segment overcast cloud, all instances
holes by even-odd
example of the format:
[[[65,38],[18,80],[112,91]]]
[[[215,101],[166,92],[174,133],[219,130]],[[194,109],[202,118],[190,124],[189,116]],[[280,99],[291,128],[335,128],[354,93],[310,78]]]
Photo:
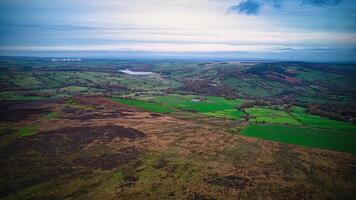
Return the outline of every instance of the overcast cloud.
[[[183,54],[206,53],[212,54],[216,57],[227,54],[234,58],[248,57],[252,55],[257,58],[286,59],[293,55],[294,59],[322,61],[322,57],[333,55],[337,61],[355,61],[356,31],[356,1],[350,0],[292,0],[288,1],[278,0],[169,0],[132,0],[128,1],[110,0],[2,0],[0,4],[0,55],[14,54],[19,55],[24,52],[89,51],[135,52],[146,53]]]

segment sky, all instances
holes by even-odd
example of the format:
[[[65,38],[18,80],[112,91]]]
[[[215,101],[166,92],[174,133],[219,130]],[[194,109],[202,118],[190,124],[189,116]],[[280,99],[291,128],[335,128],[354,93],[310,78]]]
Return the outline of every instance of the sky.
[[[0,56],[75,56],[124,57],[133,58],[137,57],[168,58],[216,58],[236,60],[240,59],[261,60],[265,59],[274,60],[345,62],[356,62],[356,0],[350,0],[50,0],[0,0]]]

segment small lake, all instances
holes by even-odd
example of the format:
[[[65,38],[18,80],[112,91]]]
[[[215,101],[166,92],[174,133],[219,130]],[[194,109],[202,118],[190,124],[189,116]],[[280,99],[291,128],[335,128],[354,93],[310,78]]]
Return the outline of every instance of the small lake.
[[[199,99],[192,99],[189,101],[196,102],[201,102],[201,100]]]
[[[154,74],[153,72],[149,72],[137,71],[132,71],[128,69],[124,69],[126,70],[117,70],[119,71],[126,74],[135,75],[150,75]]]

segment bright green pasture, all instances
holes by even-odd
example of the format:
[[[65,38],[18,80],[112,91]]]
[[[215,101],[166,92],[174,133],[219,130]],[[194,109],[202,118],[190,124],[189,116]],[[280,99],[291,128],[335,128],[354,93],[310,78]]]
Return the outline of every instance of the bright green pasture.
[[[244,110],[250,115],[254,116],[254,118],[250,118],[250,121],[260,123],[269,123],[280,124],[297,125],[301,125],[301,123],[299,122],[288,113],[280,110],[276,110],[268,108],[256,107],[252,108],[248,108]]]
[[[318,148],[327,149],[351,153],[356,154],[356,147],[355,143],[356,139],[356,134],[338,131],[322,129],[307,128],[299,127],[288,126],[274,125],[250,125],[240,133],[244,135],[263,139],[268,140],[281,142],[291,144],[301,145],[301,146]]]
[[[328,129],[343,131],[350,132],[356,132],[356,125],[353,124],[340,121],[333,120],[321,117],[317,115],[315,115],[307,114],[304,108],[296,106],[295,105],[292,109],[292,116],[298,120],[302,125],[310,127]]]
[[[23,127],[16,132],[16,134],[22,137],[33,135],[35,135],[37,133],[36,129],[38,129],[34,126],[25,126],[27,127]]]
[[[200,97],[196,95],[186,95],[172,94],[164,96],[157,96],[149,98],[157,103],[155,103],[124,99],[113,99],[122,103],[134,106],[140,107],[146,110],[156,112],[163,112],[156,109],[164,109],[164,113],[175,111],[171,108],[175,108],[190,111],[198,112],[208,116],[216,117],[221,118],[235,119],[239,119],[244,114],[236,109],[241,104],[242,100],[228,100],[222,97],[218,97],[212,96],[207,97],[203,100],[199,101],[192,101],[193,99],[197,99]],[[166,111],[167,108],[170,111]],[[154,106],[154,108],[151,107]]]
[[[60,91],[63,92],[82,92],[87,90],[88,89],[87,87],[75,86],[69,86],[67,87],[61,88]]]
[[[321,116],[307,114],[299,113],[301,114],[295,113],[293,113],[293,116],[299,120],[303,125],[310,127],[321,128],[326,129],[330,129],[343,131],[350,132],[356,132],[356,125],[354,125],[350,123],[343,122],[320,117]]]
[[[224,118],[236,120],[240,119],[241,117],[244,113],[238,110],[234,109],[224,109],[226,110],[222,110],[213,112],[209,112],[203,113],[203,114],[208,116],[220,118]]]
[[[124,104],[136,107],[141,108],[145,110],[150,112],[165,113],[169,113],[174,111],[174,110],[170,108],[165,106],[158,103],[148,102],[135,100],[119,98],[113,98],[114,101]]]
[[[306,113],[305,108],[298,106],[293,106],[292,108],[292,112],[295,113],[301,114]]]
[[[192,101],[192,99],[196,99],[200,96],[191,95],[187,95],[171,94],[170,95],[154,97],[154,101],[173,107],[174,107],[185,110],[200,112],[204,113],[220,111],[228,109],[232,109],[237,108],[241,104],[242,100],[239,99],[235,100],[228,100],[222,97],[209,96],[207,99],[197,102]]]

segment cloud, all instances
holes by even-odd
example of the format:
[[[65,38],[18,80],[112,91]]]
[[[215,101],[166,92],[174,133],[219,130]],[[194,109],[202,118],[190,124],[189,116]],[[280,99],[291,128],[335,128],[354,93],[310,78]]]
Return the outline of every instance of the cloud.
[[[303,0],[302,3],[302,5],[306,5],[323,6],[335,6],[340,4],[344,0]]]
[[[18,24],[4,23],[0,22],[0,27],[5,28],[28,28],[33,29],[52,30],[71,30],[75,31],[80,30],[96,30],[100,28],[98,27],[87,26],[81,25],[57,25],[39,24],[28,24],[22,23],[24,24]]]
[[[239,13],[243,13],[249,15],[257,15],[259,12],[260,8],[262,4],[256,1],[252,0],[246,0],[237,5],[235,5],[229,8],[227,12],[230,13],[235,13],[233,14]]]
[[[232,6],[228,9],[227,13],[237,14],[244,13],[242,14],[253,15],[257,15],[262,7],[268,5],[274,7],[272,8],[280,9],[285,1],[286,0],[245,0],[236,5]],[[298,0],[302,6],[308,5],[315,6],[336,6],[342,3],[344,1],[342,0]]]
[[[286,47],[277,47],[273,48],[276,50],[283,51],[309,51],[318,52],[335,51],[340,50],[340,48],[323,47],[314,47],[298,46],[292,46],[288,47],[288,46]]]
[[[281,8],[284,1],[285,0],[267,0],[267,3],[271,5],[275,8]]]

